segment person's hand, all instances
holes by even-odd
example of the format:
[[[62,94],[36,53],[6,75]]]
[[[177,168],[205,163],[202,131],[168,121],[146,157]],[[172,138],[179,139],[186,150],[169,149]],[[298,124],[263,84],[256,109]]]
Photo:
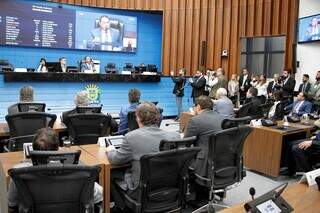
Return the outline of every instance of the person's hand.
[[[240,88],[243,92],[244,90],[244,86],[241,86]]]
[[[106,147],[106,152],[111,152],[109,151],[115,150],[115,147],[112,145],[108,145],[110,146]]]
[[[170,75],[173,76],[174,76],[174,71],[170,71]]]
[[[312,141],[310,139],[309,141],[305,141],[301,143],[298,145],[300,149],[305,150],[311,146],[312,145]]]

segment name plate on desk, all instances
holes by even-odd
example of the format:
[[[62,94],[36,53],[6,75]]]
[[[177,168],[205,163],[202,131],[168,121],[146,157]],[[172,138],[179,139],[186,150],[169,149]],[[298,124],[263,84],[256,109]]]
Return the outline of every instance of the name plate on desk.
[[[309,186],[315,185],[316,183],[315,178],[319,176],[320,176],[320,169],[317,169],[306,173],[304,173],[299,182],[301,183],[302,182],[307,182]]]

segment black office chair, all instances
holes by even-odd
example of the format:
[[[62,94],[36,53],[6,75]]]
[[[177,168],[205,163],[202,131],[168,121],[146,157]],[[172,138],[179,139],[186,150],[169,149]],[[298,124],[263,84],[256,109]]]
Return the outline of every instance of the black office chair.
[[[113,74],[117,73],[116,64],[114,63],[108,63],[105,67],[105,72],[108,74],[112,73]]]
[[[137,189],[140,195],[136,198],[131,197],[123,191],[122,195],[127,206],[129,208],[134,212],[139,213],[146,212],[150,213],[155,212],[167,212],[181,209],[186,191],[188,179],[188,168],[200,150],[197,146],[192,148],[178,149],[143,155],[140,159],[141,171],[139,188]]]
[[[147,67],[147,71],[152,72],[157,72],[158,70],[155,64],[148,64]]]
[[[32,142],[32,140],[30,141],[30,139],[36,132],[39,129],[47,127],[53,127],[54,123],[56,119],[56,115],[40,112],[27,112],[23,113],[19,113],[12,115],[7,115],[5,118],[8,124],[10,132],[10,138],[11,138],[15,139],[13,140],[15,145],[13,150],[11,151],[21,151],[23,148],[23,143],[27,142]]]
[[[96,166],[70,165],[44,165],[10,169],[8,172],[17,187],[19,198],[19,213],[26,213],[32,212],[36,213],[51,212],[68,213],[73,212],[90,213],[94,213],[93,201],[94,183],[100,172],[100,167]]]
[[[68,116],[68,120],[70,125],[70,129],[69,130],[71,143],[75,145],[94,144],[98,143],[97,142],[99,137],[109,135],[110,129],[111,116],[109,115],[91,113],[93,114],[76,114]]]
[[[39,165],[48,164],[52,162],[58,162],[64,164],[78,164],[81,152],[81,150],[77,150],[75,151],[30,151],[30,157],[32,161],[33,165]]]
[[[85,106],[77,106],[76,109],[77,113],[101,113],[102,107],[100,106],[91,107]]]
[[[139,128],[138,124],[136,120],[136,116],[135,111],[130,111],[130,113],[129,111],[127,115],[128,123],[128,130],[131,131],[132,131]]]
[[[194,213],[201,212],[205,209],[209,212],[213,212],[214,208],[214,202],[213,198],[216,193],[221,192],[225,193],[229,189],[236,184],[241,182],[246,175],[246,174],[243,168],[243,154],[242,154],[244,143],[247,137],[252,130],[252,128],[248,126],[242,126],[214,132],[210,135],[208,143],[209,147],[207,151],[208,159],[208,167],[207,176],[202,176],[197,173],[197,169],[195,173],[196,179],[196,183],[202,186],[206,187],[210,189],[209,194],[209,203],[194,212]]]
[[[165,140],[166,139],[161,140],[159,146],[159,150],[162,151],[174,149],[189,147],[194,144],[197,140],[197,138],[196,136],[192,136],[192,137],[183,138],[181,139]]]
[[[134,70],[134,67],[132,63],[125,63],[125,66],[123,67],[123,71],[127,71],[134,72],[135,68]]]
[[[25,102],[21,103],[17,103],[18,108],[19,112],[45,112],[45,110],[46,104],[44,103],[38,103],[28,102]]]
[[[263,111],[261,106],[254,106],[252,102],[245,104],[244,104],[239,110],[237,114],[238,119],[239,118],[249,116],[253,117],[251,118],[253,119],[258,119],[263,117]]]
[[[249,124],[252,119],[250,116],[245,116],[247,117],[237,118],[227,118],[222,121],[221,126],[222,129],[227,129],[235,127],[243,126],[244,125]]]
[[[26,135],[24,136],[12,137],[6,140],[4,140],[4,147],[3,147],[5,152],[9,152],[22,151],[23,149],[23,144],[26,143],[32,143],[35,135]]]

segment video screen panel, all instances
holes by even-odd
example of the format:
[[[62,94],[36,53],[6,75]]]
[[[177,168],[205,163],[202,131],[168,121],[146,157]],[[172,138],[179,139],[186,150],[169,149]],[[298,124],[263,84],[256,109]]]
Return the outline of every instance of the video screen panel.
[[[298,42],[306,42],[319,41],[320,39],[320,14],[318,15],[316,15],[303,18],[299,19],[299,23],[298,32],[299,32],[298,37]]]
[[[23,2],[5,0],[0,2],[0,45],[22,46],[51,48],[74,49],[90,50],[109,51],[136,52],[137,48],[137,17],[129,16],[103,13],[96,13],[70,9],[56,6],[49,6],[38,4],[34,4]]]

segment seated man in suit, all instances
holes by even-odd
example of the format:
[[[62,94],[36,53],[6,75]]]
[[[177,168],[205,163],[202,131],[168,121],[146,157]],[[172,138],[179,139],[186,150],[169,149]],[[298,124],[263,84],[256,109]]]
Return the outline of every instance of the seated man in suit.
[[[59,66],[58,64],[55,68],[54,66],[54,71],[57,72],[61,72],[66,73],[67,71],[67,59],[65,57],[61,57],[60,59],[59,57]]]
[[[95,72],[96,70],[94,66],[94,64],[92,60],[93,59],[88,56],[87,55],[84,59],[84,61],[81,65],[80,71],[83,73],[88,72]]]
[[[25,86],[20,89],[20,103],[23,102],[33,102],[34,100],[34,91],[32,87],[30,86]],[[19,113],[18,104],[19,103],[12,105],[8,107],[8,115],[12,115],[18,113]]]
[[[282,120],[284,116],[285,112],[284,113],[285,102],[283,100],[283,96],[282,91],[278,90],[277,90],[275,91],[274,91],[272,96],[274,100],[273,106],[270,109],[268,113],[268,118],[272,119],[273,120]]]
[[[308,140],[298,141],[294,142],[292,146],[292,154],[294,159],[295,159],[296,166],[297,171],[302,172],[308,172],[312,170],[312,165],[311,165],[309,160],[312,155],[320,152],[320,131],[316,136],[316,138],[312,140]],[[320,157],[320,156],[318,156],[318,161]]]
[[[207,156],[208,144],[209,134],[202,134],[206,132],[217,130],[221,130],[221,125],[223,117],[213,110],[213,103],[209,97],[202,95],[196,99],[196,103],[194,108],[195,116],[190,119],[188,123],[186,132],[184,136],[185,137],[198,136],[198,140],[195,144],[203,149],[198,154],[195,165],[195,172],[203,176],[206,176],[209,170],[207,162]]]
[[[119,41],[120,36],[120,32],[119,31],[115,29],[110,27],[110,18],[104,15],[100,17],[99,22],[99,28],[94,29],[91,33],[92,42],[96,45],[98,45],[100,50],[107,50],[112,51],[114,47],[121,45],[121,41]]]
[[[122,133],[126,133],[128,130],[128,120],[127,116],[129,112],[134,111],[138,106],[140,102],[140,98],[141,94],[139,90],[134,88],[129,90],[128,97],[129,105],[127,106],[122,107],[119,114],[120,120],[119,125],[118,132]]]
[[[308,101],[307,100],[307,94],[302,92],[300,92],[297,97],[297,100],[293,103],[286,107],[285,110],[291,110],[290,116],[291,115],[295,115],[299,117],[303,115],[303,114],[307,114],[311,113],[312,107],[312,103]]]
[[[57,136],[52,128],[42,128],[37,131],[33,140],[33,150],[38,151],[58,151],[59,147],[59,143],[58,136]],[[17,189],[13,181],[10,181],[8,189],[8,205],[10,210],[13,210],[9,212],[17,212],[19,204],[18,193]],[[99,184],[95,183],[94,190],[94,203],[97,204],[102,202],[103,200],[103,189]],[[26,162],[18,164],[14,167],[16,168],[28,167],[32,166],[32,162]]]
[[[88,106],[90,103],[89,96],[87,92],[85,91],[81,91],[77,93],[74,99],[75,106],[77,106],[73,109],[68,111],[63,112],[62,117],[62,122],[68,125],[67,117],[70,115],[77,114],[77,110],[76,107],[78,106]]]
[[[73,115],[78,113],[77,111],[77,107],[80,106],[84,106],[82,107],[89,106],[90,104],[89,96],[88,92],[84,91],[81,91],[77,93],[74,99],[75,107],[74,109],[67,111],[63,112],[62,117],[62,122],[68,126],[69,126],[68,116]],[[110,126],[110,130],[112,133],[118,131],[118,126],[117,122],[113,119],[111,117]]]
[[[298,92],[300,93],[301,92],[308,93],[311,87],[311,83],[309,81],[309,75],[307,74],[303,74],[302,82],[299,86]]]
[[[263,116],[263,111],[261,105],[262,104],[259,98],[257,97],[258,91],[256,88],[252,87],[248,90],[246,97],[248,97],[247,98],[244,105],[239,109],[239,117],[251,116],[253,119],[260,118]]]
[[[216,93],[216,96],[217,100],[214,100],[214,111],[215,111],[223,117],[234,117],[234,106],[232,102],[227,96],[227,90],[224,88],[219,88]]]
[[[159,110],[157,108],[153,103],[145,102],[139,105],[136,110],[137,121],[139,128],[126,134],[123,142],[120,148],[116,150],[113,146],[108,146],[106,150],[109,161],[113,164],[120,165],[131,163],[132,167],[126,170],[125,175],[121,172],[111,174],[113,180],[118,179],[124,180],[124,183],[121,188],[126,191],[127,194],[133,198],[137,198],[139,196],[139,192],[138,188],[140,179],[140,159],[143,155],[154,152],[159,152],[159,145],[161,140],[165,139],[170,140],[179,138],[181,136],[176,132],[168,132],[159,128],[158,127],[160,116]],[[124,207],[121,199],[119,195],[119,190],[115,188],[115,184],[112,180],[111,184],[112,195],[114,198],[116,203],[120,208]]]

